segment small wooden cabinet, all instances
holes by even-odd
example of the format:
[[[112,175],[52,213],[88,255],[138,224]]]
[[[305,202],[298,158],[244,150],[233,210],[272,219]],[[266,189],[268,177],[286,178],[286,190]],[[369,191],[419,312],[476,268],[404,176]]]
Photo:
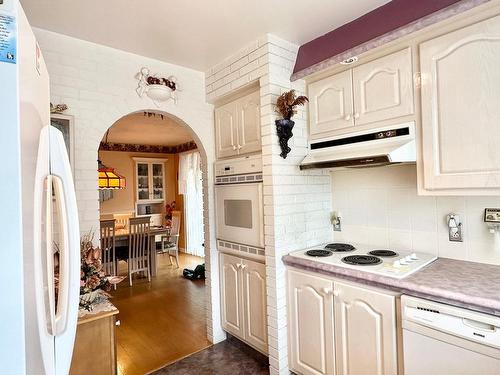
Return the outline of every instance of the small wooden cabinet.
[[[260,92],[256,91],[219,107],[215,109],[216,145],[217,157],[222,158],[250,153],[259,151],[261,147],[260,118]]]
[[[115,333],[116,321],[116,317],[119,311],[114,307],[108,311],[104,311],[99,313],[86,315],[78,319],[77,329],[70,372],[70,375],[86,375],[90,374],[109,375],[116,375],[117,371],[116,342]]]
[[[261,263],[226,254],[220,253],[221,308],[222,325],[225,330],[235,336],[241,339],[260,351],[267,354],[268,350],[267,327],[267,302],[266,298],[265,265]]]
[[[422,80],[422,132],[421,136],[423,168],[419,169],[420,177],[419,192],[423,194],[472,195],[500,195],[500,189],[500,42],[500,15],[467,27],[451,32],[420,44],[420,64]]]
[[[398,294],[349,283],[299,270],[288,268],[287,275],[289,345],[289,361],[292,372],[303,375],[398,375],[398,328],[396,310]]]
[[[316,139],[348,132],[356,126],[366,125],[374,123],[379,124],[400,117],[413,114],[414,110],[413,80],[411,56],[411,49],[407,48],[402,50],[312,83],[308,86],[310,118],[310,136]]]

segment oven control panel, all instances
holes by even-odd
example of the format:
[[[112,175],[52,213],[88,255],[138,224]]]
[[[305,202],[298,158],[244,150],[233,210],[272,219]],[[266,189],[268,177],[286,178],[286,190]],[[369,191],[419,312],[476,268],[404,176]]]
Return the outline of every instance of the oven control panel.
[[[258,154],[257,155],[253,155],[237,158],[226,160],[222,160],[215,163],[215,177],[225,176],[247,174],[254,174],[262,171],[262,155]]]

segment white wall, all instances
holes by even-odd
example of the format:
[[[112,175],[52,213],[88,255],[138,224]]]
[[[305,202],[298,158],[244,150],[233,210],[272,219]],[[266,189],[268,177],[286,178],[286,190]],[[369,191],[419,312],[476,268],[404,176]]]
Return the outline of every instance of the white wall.
[[[345,169],[332,172],[332,210],[340,210],[343,220],[342,232],[335,232],[335,241],[358,242],[367,242],[377,246],[412,250],[435,254],[444,257],[496,264],[500,264],[500,236],[489,233],[487,226],[483,221],[484,208],[500,207],[500,197],[477,197],[473,196],[441,197],[418,196],[416,189],[416,165],[397,165],[388,167],[360,169]],[[460,215],[463,224],[464,242],[449,242],[445,216],[452,212]]]
[[[163,111],[192,130],[194,139],[200,147],[200,151],[203,156],[205,219],[211,226],[205,228],[206,242],[207,287],[207,316],[208,338],[217,342],[225,337],[220,325],[218,274],[218,262],[215,249],[213,186],[214,137],[213,114],[213,106],[206,103],[205,94],[204,73],[136,55],[40,29],[35,29],[49,72],[51,83],[51,99],[54,104],[64,103],[69,106],[67,114],[75,117],[75,181],[82,232],[98,228],[99,222],[97,180],[97,152],[99,144],[106,130],[122,117],[133,112],[147,110]],[[136,93],[137,82],[134,77],[141,67],[148,67],[152,72],[164,76],[175,75],[179,81],[178,103],[168,102],[158,108],[147,98],[139,98]]]
[[[278,96],[293,87],[299,94],[304,93],[305,85],[304,81],[289,82],[298,47],[271,35],[267,35],[249,44],[211,69],[207,73],[207,99],[213,102],[225,96],[233,94],[243,87],[257,81],[260,87],[264,201],[267,300],[270,374],[288,374],[285,268],[280,258],[289,252],[330,240],[332,236],[329,221],[329,213],[331,205],[330,193],[331,189],[329,175],[324,171],[300,171],[298,166],[307,152],[307,113],[304,107],[300,108],[299,113],[293,118],[295,125],[289,145],[292,149],[286,160],[279,156],[281,151],[276,133],[274,105]]]

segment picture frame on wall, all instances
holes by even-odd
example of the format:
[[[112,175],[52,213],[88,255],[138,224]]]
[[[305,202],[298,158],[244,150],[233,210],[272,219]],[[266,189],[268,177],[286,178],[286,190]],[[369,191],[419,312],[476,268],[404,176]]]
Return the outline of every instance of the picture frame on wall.
[[[73,116],[69,115],[61,114],[51,114],[51,125],[53,126],[62,132],[68,153],[69,158],[72,170],[74,171],[74,120]]]

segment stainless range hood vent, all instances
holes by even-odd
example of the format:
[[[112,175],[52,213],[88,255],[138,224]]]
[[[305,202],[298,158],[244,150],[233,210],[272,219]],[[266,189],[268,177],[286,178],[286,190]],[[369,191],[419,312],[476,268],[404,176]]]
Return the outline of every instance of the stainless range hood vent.
[[[300,170],[324,168],[366,167],[400,163],[411,163],[416,161],[415,136],[415,126],[413,122],[381,128],[374,130],[370,130],[337,137],[314,141],[310,146],[310,151],[303,161],[300,166]]]

